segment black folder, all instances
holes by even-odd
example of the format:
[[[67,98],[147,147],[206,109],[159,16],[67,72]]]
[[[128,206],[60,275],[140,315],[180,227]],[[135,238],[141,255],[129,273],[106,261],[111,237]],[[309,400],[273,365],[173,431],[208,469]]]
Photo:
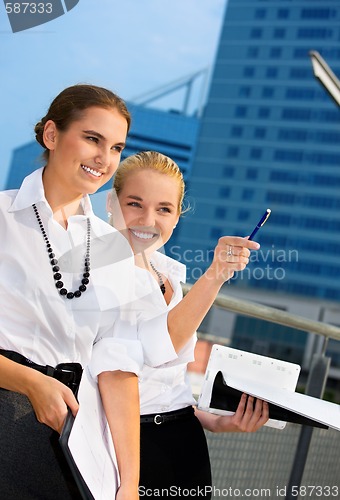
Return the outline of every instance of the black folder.
[[[71,452],[68,445],[68,441],[70,434],[75,418],[70,410],[69,410],[61,433],[59,439],[59,443],[69,466],[80,493],[82,496],[83,500],[95,500],[85,481],[80,472],[75,462]]]
[[[78,394],[79,408],[75,418],[69,410],[63,429],[59,438],[59,443],[73,474],[75,481],[84,500],[106,500],[114,497],[119,485],[119,478],[117,461],[111,434],[102,403],[97,383],[91,376],[87,368],[85,368],[80,382]]]
[[[206,371],[197,407],[205,411],[221,415],[229,415],[235,413],[243,393],[250,395],[268,402],[269,406],[269,421],[264,425],[283,430],[287,422],[316,427],[324,429],[333,428],[340,431],[340,405],[307,395],[296,392],[296,388],[301,367],[297,364],[232,348],[227,346],[213,345]]]
[[[215,375],[210,403],[210,407],[213,408],[232,412],[236,412],[239,403],[242,395],[242,392],[229,386],[224,380],[222,372],[220,371]],[[271,419],[294,423],[303,425],[307,425],[326,429],[330,428],[326,425],[301,415],[272,403],[268,403],[269,407],[269,418]]]

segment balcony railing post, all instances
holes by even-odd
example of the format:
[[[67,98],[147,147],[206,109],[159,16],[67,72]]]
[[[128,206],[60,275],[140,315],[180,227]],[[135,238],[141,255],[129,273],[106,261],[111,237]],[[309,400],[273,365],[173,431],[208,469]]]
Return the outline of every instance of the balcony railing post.
[[[323,346],[319,346],[319,351],[313,355],[306,388],[306,394],[313,397],[322,398],[328,375],[331,359],[325,356],[328,339],[340,340],[340,327],[323,322],[324,310],[318,321],[313,320],[254,302],[244,301],[221,293],[215,298],[214,305],[241,315],[257,318],[276,324],[280,324],[306,332],[317,334],[323,339]],[[289,481],[286,491],[286,500],[297,500],[299,489],[303,475],[312,435],[313,427],[303,426],[300,433],[296,451]],[[226,342],[225,338],[220,340],[212,335],[208,335],[209,340],[217,343]],[[185,295],[190,290],[191,285],[186,284],[182,286]]]
[[[297,493],[300,487],[307,459],[308,453],[313,431],[313,427],[309,426],[302,426],[298,441],[287,490],[286,500],[296,500],[298,497]],[[306,388],[306,394],[318,398],[322,398],[328,375],[330,363],[331,359],[319,353],[314,355],[312,361]]]

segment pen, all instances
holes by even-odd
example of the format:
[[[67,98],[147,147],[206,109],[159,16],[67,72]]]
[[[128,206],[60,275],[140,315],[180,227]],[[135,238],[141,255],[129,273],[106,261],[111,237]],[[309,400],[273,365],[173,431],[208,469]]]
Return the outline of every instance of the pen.
[[[271,209],[267,209],[263,216],[261,218],[256,226],[252,232],[248,239],[252,241],[254,237],[258,231],[265,223],[268,219],[271,213]]]

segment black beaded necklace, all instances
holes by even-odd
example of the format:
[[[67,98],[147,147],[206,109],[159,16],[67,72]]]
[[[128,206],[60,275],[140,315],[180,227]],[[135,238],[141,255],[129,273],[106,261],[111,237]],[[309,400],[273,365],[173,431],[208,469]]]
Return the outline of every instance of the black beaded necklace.
[[[58,290],[60,295],[64,297],[69,299],[78,298],[85,292],[89,283],[90,273],[90,241],[91,225],[90,220],[91,219],[87,218],[87,232],[86,251],[84,265],[84,270],[83,277],[81,281],[81,284],[77,290],[73,292],[69,291],[64,287],[64,283],[61,281],[62,277],[58,263],[50,243],[38,210],[35,204],[32,205],[35,214],[42,234],[46,244],[48,254],[49,254],[50,263],[52,267],[54,280],[56,281],[55,285]]]
[[[152,269],[154,271],[157,276],[159,281],[159,285],[161,290],[163,294],[164,295],[166,291],[165,285],[162,278],[161,274],[154,266],[151,261],[149,262]]]

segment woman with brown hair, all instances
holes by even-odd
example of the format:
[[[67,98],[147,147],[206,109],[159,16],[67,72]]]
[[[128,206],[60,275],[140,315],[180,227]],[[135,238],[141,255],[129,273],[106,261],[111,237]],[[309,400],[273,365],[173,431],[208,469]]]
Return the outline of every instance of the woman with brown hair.
[[[93,343],[105,336],[111,347],[110,360],[98,360],[96,373],[117,453],[121,483],[117,498],[126,500],[137,499],[139,459],[138,448],[139,440],[138,417],[138,396],[136,370],[143,357],[137,340],[133,340],[135,325],[133,318],[129,325],[132,332],[131,344],[135,344],[136,360],[119,341],[127,322],[122,320],[120,308],[134,292],[132,288],[134,268],[131,250],[125,239],[116,231],[93,214],[89,197],[110,179],[118,166],[130,124],[130,116],[123,100],[107,89],[91,85],[75,85],[64,90],[54,99],[46,115],[35,127],[36,139],[44,148],[45,166],[26,177],[19,189],[0,193],[0,230],[2,238],[0,253],[0,288],[1,302],[0,325],[0,485],[1,497],[7,500],[63,500],[81,498],[59,448],[58,440],[68,409],[75,415],[79,406],[75,397],[82,370],[92,358]],[[102,239],[111,235],[115,243],[110,248],[111,262],[101,264],[95,254],[95,248]],[[106,405],[105,393],[108,387],[120,403],[114,407]],[[71,256],[68,263],[61,263],[68,252]],[[71,253],[76,246],[82,249],[80,253]],[[102,361],[106,371],[100,369]],[[115,346],[118,354],[114,358]]]

